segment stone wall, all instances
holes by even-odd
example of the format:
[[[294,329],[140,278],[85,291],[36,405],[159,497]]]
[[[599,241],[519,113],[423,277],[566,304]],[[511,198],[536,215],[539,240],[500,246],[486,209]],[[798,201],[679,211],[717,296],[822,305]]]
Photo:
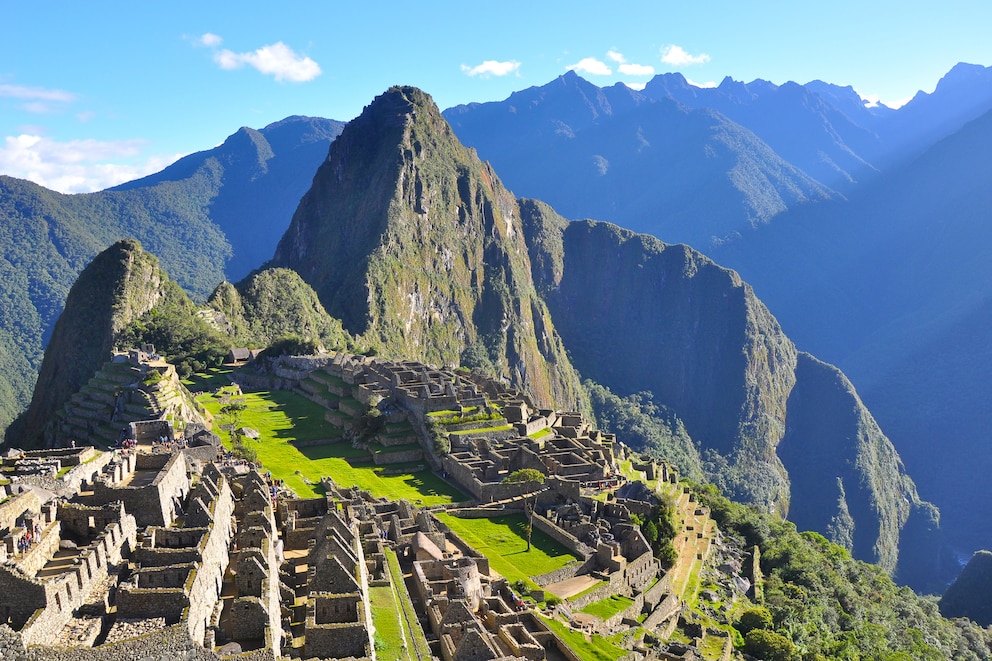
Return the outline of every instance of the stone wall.
[[[171,525],[175,519],[177,503],[184,501],[189,489],[189,480],[186,470],[186,462],[182,453],[174,453],[170,455],[162,454],[148,455],[144,454],[130,455],[135,459],[134,471],[155,470],[159,471],[151,483],[145,486],[120,486],[117,481],[104,476],[96,480],[93,486],[93,502],[101,505],[116,501],[123,501],[128,511],[134,513],[139,526],[155,525],[160,526]]]
[[[536,530],[542,531],[558,543],[566,547],[573,553],[583,559],[586,559],[593,555],[593,550],[587,545],[546,518],[539,514],[535,513],[533,517],[533,525]]]

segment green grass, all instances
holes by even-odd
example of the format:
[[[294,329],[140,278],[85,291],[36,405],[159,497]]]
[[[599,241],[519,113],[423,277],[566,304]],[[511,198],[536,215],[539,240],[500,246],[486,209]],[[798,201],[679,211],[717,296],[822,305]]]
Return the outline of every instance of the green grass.
[[[635,601],[631,598],[618,595],[613,595],[603,600],[591,603],[584,607],[580,611],[600,618],[606,620],[629,607]]]
[[[542,617],[541,619],[549,626],[582,661],[613,661],[629,653],[629,651],[616,645],[609,639],[597,634],[587,635],[572,629],[556,619],[550,619]]]
[[[389,548],[384,548],[392,584],[392,587],[387,589],[391,591],[393,600],[394,613],[397,623],[402,629],[402,634],[406,639],[408,647],[403,652],[403,656],[395,658],[413,658],[414,650],[419,651],[419,658],[430,658],[431,653],[425,634],[418,621],[395,552]],[[387,651],[385,658],[379,654],[379,658],[392,659]]]
[[[538,530],[533,531],[531,549],[527,552],[526,531],[526,517],[522,514],[509,515],[488,519],[464,519],[443,513],[437,513],[438,518],[452,529],[466,542],[489,559],[491,567],[505,577],[512,583],[518,580],[528,580],[532,577],[558,569],[577,559],[569,550]]]
[[[541,438],[550,434],[552,434],[552,429],[548,427],[541,429],[532,433],[528,435],[530,438],[537,439]]]
[[[259,441],[247,441],[258,453],[259,460],[274,477],[281,479],[302,498],[318,496],[315,487],[323,476],[329,476],[341,487],[359,486],[375,495],[395,500],[404,499],[426,505],[441,504],[466,500],[465,495],[427,470],[417,470],[422,464],[389,466],[390,471],[406,469],[410,472],[394,475],[383,475],[383,468],[370,464],[368,451],[354,449],[346,442],[327,443],[310,447],[296,448],[292,442],[335,439],[342,433],[324,419],[324,408],[291,391],[247,392],[243,397],[248,408],[241,414],[240,425],[259,430]],[[215,426],[224,423],[225,416],[220,414],[221,402],[211,393],[203,393],[196,399],[215,416]],[[219,432],[227,447],[231,444],[226,432]]]
[[[513,425],[504,425],[500,426],[481,428],[475,428],[467,430],[448,432],[453,435],[460,435],[477,434],[493,432],[507,431],[513,429]]]
[[[375,629],[376,657],[384,661],[405,661],[410,659],[403,636],[403,629],[398,612],[393,590],[391,586],[369,587],[369,596],[373,622]]]

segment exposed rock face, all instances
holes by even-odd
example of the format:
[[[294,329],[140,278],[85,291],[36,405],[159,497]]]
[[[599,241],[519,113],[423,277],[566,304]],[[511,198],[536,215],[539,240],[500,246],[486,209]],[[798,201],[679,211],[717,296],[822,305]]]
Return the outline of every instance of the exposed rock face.
[[[786,402],[795,380],[796,349],[781,331],[775,319],[734,272],[721,267],[685,245],[669,246],[651,236],[639,235],[611,224],[588,221],[568,223],[539,203],[524,204],[526,229],[531,240],[536,279],[576,366],[583,375],[624,394],[647,390],[676,411],[700,450],[712,449],[732,466],[713,477],[735,497],[785,512],[788,501],[788,478],[774,451],[785,430]]]
[[[489,167],[459,143],[429,96],[414,88],[396,86],[377,98],[344,131],[335,142],[276,251],[272,264],[294,269],[314,288],[330,314],[341,319],[346,329],[391,354],[441,365],[456,365],[469,347],[483,349],[499,374],[530,393],[540,405],[579,406],[582,400],[578,378],[565,353],[546,307],[534,290],[518,204]]]
[[[890,572],[909,566],[906,579],[923,577],[936,566],[937,509],[920,499],[897,454],[841,371],[795,349],[773,316],[735,272],[719,266],[687,246],[675,246],[607,224],[590,221],[567,222],[540,202],[523,202],[522,207],[537,287],[545,298],[576,367],[585,376],[623,394],[649,391],[678,415],[702,455],[706,477],[736,498],[787,514],[801,529],[818,530],[851,550],[856,557],[877,563]],[[910,553],[900,560],[900,532],[912,528]]]
[[[98,255],[82,272],[69,292],[64,309],[55,325],[42,365],[29,409],[13,426],[10,438],[23,445],[29,447],[40,442],[46,426],[60,407],[81,388],[109,357],[119,333],[129,324],[153,308],[173,284],[159,267],[157,258],[143,250],[136,240],[124,240],[116,243]]]

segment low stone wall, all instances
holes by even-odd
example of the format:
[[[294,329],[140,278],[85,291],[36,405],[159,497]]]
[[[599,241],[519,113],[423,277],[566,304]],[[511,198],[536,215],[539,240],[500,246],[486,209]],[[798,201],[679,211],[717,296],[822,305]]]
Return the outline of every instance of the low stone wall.
[[[594,556],[582,561],[578,560],[559,569],[537,576],[532,577],[533,581],[542,587],[563,581],[588,572],[596,568],[596,559]]]
[[[590,547],[546,518],[540,515],[535,513],[533,517],[533,524],[534,528],[545,533],[555,541],[569,549],[571,552],[584,559],[588,558],[595,552]]]
[[[388,452],[371,453],[374,465],[387,465],[403,463],[410,463],[423,460],[423,452],[420,448],[413,450],[409,450],[397,452]]]

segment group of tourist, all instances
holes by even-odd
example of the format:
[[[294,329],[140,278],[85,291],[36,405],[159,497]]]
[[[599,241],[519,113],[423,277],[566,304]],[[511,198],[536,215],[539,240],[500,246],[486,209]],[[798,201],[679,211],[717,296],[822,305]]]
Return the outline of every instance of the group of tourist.
[[[22,523],[23,535],[17,540],[19,554],[23,554],[41,539],[41,525],[36,523],[33,528],[29,528],[26,521]]]

